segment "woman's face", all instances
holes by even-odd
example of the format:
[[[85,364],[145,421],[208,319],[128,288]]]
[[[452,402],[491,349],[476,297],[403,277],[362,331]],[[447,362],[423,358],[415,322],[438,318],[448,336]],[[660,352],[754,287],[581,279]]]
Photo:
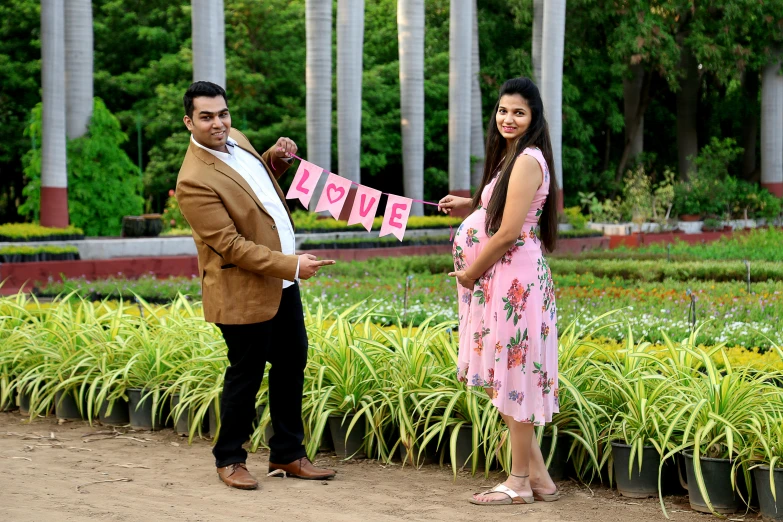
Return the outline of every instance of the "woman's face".
[[[510,142],[524,134],[528,128],[532,120],[532,116],[530,108],[526,100],[520,94],[508,94],[501,97],[496,115],[496,121],[498,129],[503,138]]]

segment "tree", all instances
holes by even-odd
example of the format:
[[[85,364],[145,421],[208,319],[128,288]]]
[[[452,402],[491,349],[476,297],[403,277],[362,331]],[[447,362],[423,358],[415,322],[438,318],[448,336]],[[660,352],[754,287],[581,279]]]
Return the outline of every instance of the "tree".
[[[40,221],[43,226],[66,228],[69,223],[68,209],[66,143],[65,69],[64,0],[41,0],[41,47],[43,104],[41,188],[40,212]]]
[[[783,197],[783,75],[781,75],[781,62],[783,58],[783,53],[780,49],[776,49],[762,73],[761,143],[761,158],[762,162],[761,175],[761,185],[779,197]]]
[[[87,131],[93,108],[93,27],[92,4],[91,0],[70,0],[65,3],[65,54],[67,79],[66,92],[66,134],[68,139],[74,139],[83,136]]]
[[[485,152],[484,125],[482,114],[482,99],[480,75],[479,34],[477,0],[472,0],[472,19],[473,23],[472,38],[471,103],[471,149],[470,153],[472,160],[471,186],[478,187],[483,176]]]
[[[541,60],[544,14],[544,6],[545,0],[533,0],[533,15],[532,38],[532,63],[534,82],[538,83],[541,82]]]
[[[644,66],[640,63],[630,65],[630,70],[631,76],[623,78],[624,117],[625,127],[625,139],[630,145],[629,158],[634,160],[644,149],[644,124],[643,103],[645,103],[642,98],[644,90],[645,74]]]
[[[541,91],[552,144],[555,165],[549,167],[554,169],[558,185],[563,188],[562,155],[562,111],[563,67],[566,5],[566,0],[548,0],[545,4],[544,10],[542,48],[542,72]],[[558,205],[562,207],[562,198]]]
[[[338,171],[340,175],[357,183],[361,181],[360,169],[361,165],[362,84],[362,64],[364,29],[364,0],[338,0],[337,43],[337,76],[338,146]]]
[[[686,180],[694,168],[693,160],[698,153],[698,110],[700,79],[700,73],[699,64],[688,45],[682,47],[681,54],[680,69],[682,77],[681,85],[677,93],[677,148],[679,160],[679,173],[681,179]]]
[[[399,0],[397,13],[398,27],[400,96],[404,192],[406,197],[419,200],[423,199],[424,171],[424,64],[425,10],[424,0]],[[423,215],[423,203],[414,202],[411,209],[411,215]]]
[[[464,196],[470,196],[470,149],[471,127],[471,53],[472,39],[467,35],[472,35],[471,0],[450,0],[449,50],[449,193]]]
[[[223,0],[192,0],[191,7],[193,63],[193,81],[209,81],[226,88],[225,32],[225,17]]]
[[[306,29],[306,109],[308,120],[306,137],[307,159],[313,163],[331,171],[332,133],[332,12],[333,6],[331,0],[306,0],[305,5]],[[326,179],[325,175],[320,180],[309,209],[314,210]]]

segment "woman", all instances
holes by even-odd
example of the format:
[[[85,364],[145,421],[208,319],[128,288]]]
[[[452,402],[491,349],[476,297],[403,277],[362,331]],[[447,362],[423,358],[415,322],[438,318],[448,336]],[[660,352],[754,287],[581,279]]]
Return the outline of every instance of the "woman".
[[[553,414],[559,411],[558,400],[556,308],[551,273],[542,253],[542,245],[549,252],[554,250],[557,237],[557,208],[558,186],[549,166],[553,164],[551,143],[538,87],[528,78],[515,78],[505,82],[501,88],[494,119],[488,128],[484,176],[473,199],[446,195],[438,204],[445,213],[472,210],[456,234],[453,248],[455,271],[449,274],[457,278],[459,298],[459,340],[458,377],[466,384],[484,388],[509,428],[512,460],[509,479],[491,490],[474,495],[470,502],[482,505],[521,503],[558,500],[559,491],[549,476],[534,434],[534,427],[550,422]]]

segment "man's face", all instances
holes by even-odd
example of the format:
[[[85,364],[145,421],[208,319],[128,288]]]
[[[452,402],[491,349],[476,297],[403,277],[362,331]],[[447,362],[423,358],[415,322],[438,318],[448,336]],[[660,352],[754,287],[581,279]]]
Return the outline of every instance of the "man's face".
[[[226,144],[231,126],[231,117],[226,102],[222,96],[214,97],[198,97],[193,100],[194,107],[192,119],[187,114],[184,118],[184,123],[197,142],[208,148],[223,152],[227,152]]]

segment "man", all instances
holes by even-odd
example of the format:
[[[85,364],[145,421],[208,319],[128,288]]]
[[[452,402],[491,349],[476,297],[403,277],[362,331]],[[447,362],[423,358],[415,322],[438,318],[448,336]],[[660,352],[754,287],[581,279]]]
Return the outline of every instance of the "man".
[[[269,471],[282,470],[291,476],[307,479],[331,479],[335,471],[316,468],[306,457],[301,409],[308,343],[297,279],[310,279],[322,266],[334,264],[309,255],[295,256],[294,225],[277,179],[286,171],[297,148],[293,141],[284,137],[260,156],[241,132],[231,129],[231,118],[224,89],[210,82],[194,82],[184,95],[184,122],[191,134],[191,141],[178,176],[176,195],[183,214],[192,228],[197,248],[205,318],[220,328],[228,348],[229,366],[226,371],[221,406],[221,433],[213,450],[220,479],[229,486],[242,489],[256,489],[258,484],[245,465],[247,454],[242,445],[250,435],[255,414],[255,398],[263,378],[266,361],[272,364],[269,374],[269,405],[275,435],[269,441],[271,449]]]

